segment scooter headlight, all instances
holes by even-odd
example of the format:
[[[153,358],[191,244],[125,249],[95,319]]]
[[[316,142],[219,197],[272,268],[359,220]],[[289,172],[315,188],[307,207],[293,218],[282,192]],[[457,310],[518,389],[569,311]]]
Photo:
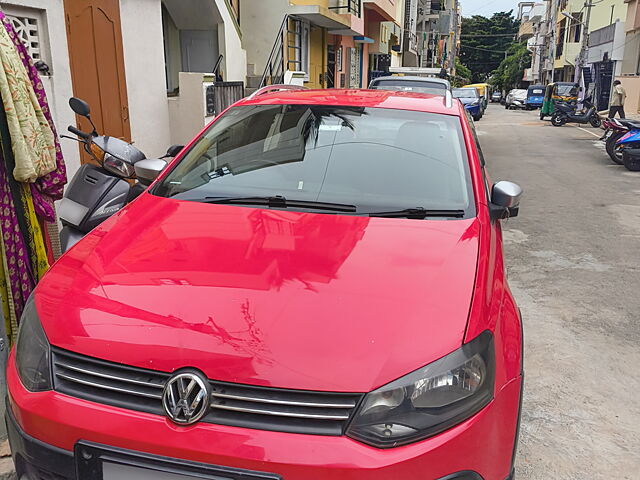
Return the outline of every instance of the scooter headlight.
[[[454,352],[367,395],[347,432],[350,437],[379,448],[390,448],[414,442],[439,433],[467,419],[482,409],[494,398],[494,354],[493,335],[486,331]]]
[[[40,392],[52,389],[52,381],[50,359],[50,344],[40,323],[36,309],[33,294],[26,303],[22,316],[16,345],[15,358],[19,377],[25,388],[32,392]]]
[[[124,178],[128,178],[133,176],[135,172],[133,165],[122,160],[110,154],[106,153],[104,158],[103,165],[104,168],[112,173]]]

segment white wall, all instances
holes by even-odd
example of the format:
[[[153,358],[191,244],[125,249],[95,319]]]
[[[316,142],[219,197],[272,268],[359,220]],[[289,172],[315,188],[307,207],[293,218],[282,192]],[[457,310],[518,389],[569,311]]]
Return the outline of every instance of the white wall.
[[[120,0],[120,10],[127,89],[132,139],[137,147],[149,157],[162,156],[170,145],[169,116],[166,88],[161,8],[161,0]]]
[[[222,71],[225,73],[224,81],[245,81],[247,73],[247,52],[243,49],[242,40],[234,24],[234,20],[224,0],[215,0],[218,10],[223,21],[218,27],[218,40],[220,52],[224,55]],[[250,9],[245,1],[242,5],[241,16]],[[244,30],[244,36],[251,36],[253,32]],[[266,4],[274,1],[269,0]]]
[[[59,134],[65,133],[67,126],[76,124],[75,116],[68,105],[68,100],[73,94],[63,4],[63,0],[11,0],[2,2],[2,6],[6,13],[11,13],[11,6],[20,6],[40,9],[46,23],[44,31],[48,33],[44,41],[49,45],[43,45],[48,51],[45,60],[51,68],[52,75],[48,77],[41,76],[54,122]],[[63,139],[60,141],[66,165],[68,178],[71,179],[80,164],[78,144],[70,140]]]
[[[288,9],[288,2],[284,0],[243,0],[241,10],[240,21],[243,33],[242,42],[247,53],[247,63],[255,65],[255,75],[262,75],[285,15]]]

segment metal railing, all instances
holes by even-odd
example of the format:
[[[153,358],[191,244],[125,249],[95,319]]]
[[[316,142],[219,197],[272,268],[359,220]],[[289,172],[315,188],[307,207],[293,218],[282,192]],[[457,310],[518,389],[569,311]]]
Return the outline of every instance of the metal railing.
[[[338,0],[338,5],[327,7],[331,10],[337,10],[341,13],[346,13],[361,17],[361,11],[362,9],[361,0]]]
[[[274,44],[261,79],[260,87],[267,85],[267,81],[272,84],[279,84],[283,83],[285,71],[285,36],[288,29],[289,15],[285,15]]]

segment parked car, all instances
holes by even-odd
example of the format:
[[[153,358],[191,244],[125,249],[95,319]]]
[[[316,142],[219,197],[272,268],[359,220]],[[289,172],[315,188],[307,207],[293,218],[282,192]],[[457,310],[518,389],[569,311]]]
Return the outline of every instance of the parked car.
[[[500,91],[496,91],[492,93],[491,98],[491,102],[494,103],[500,103],[502,100],[502,94]]]
[[[448,92],[451,92],[451,87],[448,80],[434,77],[406,76],[388,76],[384,77],[379,77],[374,79],[370,82],[369,89],[375,89],[395,91],[400,91],[438,95],[444,95]]]
[[[522,389],[522,321],[504,275],[501,219],[517,215],[521,190],[515,184],[500,181],[489,188],[487,170],[476,146],[477,138],[460,102],[437,96],[370,90],[277,91],[271,86],[235,104],[200,133],[137,199],[93,230],[53,265],[28,301],[7,370],[8,396],[7,422],[18,478],[93,479],[194,479],[294,480],[351,478],[421,480],[427,479],[512,480]],[[153,179],[151,163],[136,173]]]
[[[472,87],[470,88],[453,88],[452,93],[453,97],[458,99],[473,118],[475,121],[479,121],[483,117],[482,100],[477,89]]]
[[[505,109],[520,108],[525,108],[525,103],[527,95],[527,89],[513,89],[509,91],[506,97],[505,104]]]

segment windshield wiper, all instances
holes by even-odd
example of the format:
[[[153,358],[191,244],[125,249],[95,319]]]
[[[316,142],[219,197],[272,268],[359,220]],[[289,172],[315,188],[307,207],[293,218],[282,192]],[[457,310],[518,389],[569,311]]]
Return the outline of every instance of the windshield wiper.
[[[417,207],[415,208],[411,208],[395,211],[373,212],[367,214],[371,217],[399,218],[422,219],[429,217],[451,217],[460,218],[465,216],[465,210],[428,210],[422,207]]]
[[[357,208],[355,205],[336,203],[331,203],[314,201],[289,199],[279,196],[233,197],[205,197],[204,201],[208,203],[219,204],[248,205],[263,205],[272,208],[302,208],[343,212],[356,212]]]

